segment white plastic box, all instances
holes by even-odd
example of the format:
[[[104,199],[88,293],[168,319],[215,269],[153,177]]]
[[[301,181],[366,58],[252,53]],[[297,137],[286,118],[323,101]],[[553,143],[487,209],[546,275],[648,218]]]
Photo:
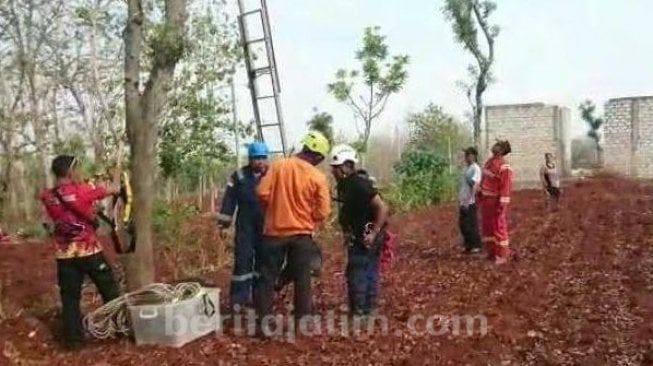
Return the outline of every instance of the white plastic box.
[[[220,288],[203,288],[202,294],[193,298],[172,303],[158,304],[128,305],[130,312],[135,341],[137,345],[156,345],[172,347],[180,347],[196,339],[221,329],[220,304],[219,300]]]

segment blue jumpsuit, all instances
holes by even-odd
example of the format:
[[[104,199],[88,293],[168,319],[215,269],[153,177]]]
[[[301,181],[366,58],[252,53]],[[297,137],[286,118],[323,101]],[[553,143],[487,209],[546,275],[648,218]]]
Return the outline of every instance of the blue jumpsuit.
[[[235,172],[231,176],[223,199],[222,206],[218,218],[218,224],[222,227],[227,227],[231,224],[232,218],[237,208],[236,221],[233,274],[231,282],[230,297],[231,307],[237,305],[242,306],[251,303],[252,290],[255,277],[254,265],[256,248],[260,245],[262,238],[264,215],[256,194],[256,188],[262,176],[256,176],[250,167],[246,166]]]

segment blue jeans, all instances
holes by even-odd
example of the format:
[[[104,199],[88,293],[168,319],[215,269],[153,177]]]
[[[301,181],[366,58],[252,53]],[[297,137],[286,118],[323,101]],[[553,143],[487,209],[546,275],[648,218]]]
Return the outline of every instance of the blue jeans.
[[[377,243],[370,248],[365,248],[361,240],[357,240],[348,248],[347,280],[349,305],[351,313],[355,315],[368,315],[376,308],[380,276],[379,271],[379,260],[381,247],[382,240],[377,240]],[[380,239],[385,235],[379,234]]]

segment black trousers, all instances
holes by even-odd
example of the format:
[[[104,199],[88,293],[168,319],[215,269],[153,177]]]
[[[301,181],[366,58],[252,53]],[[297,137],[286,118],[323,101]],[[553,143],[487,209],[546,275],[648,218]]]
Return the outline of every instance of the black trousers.
[[[459,214],[459,224],[461,233],[464,240],[464,246],[466,250],[479,249],[481,248],[481,240],[479,230],[477,208],[476,204],[472,204],[466,207],[460,205]]]
[[[272,313],[275,290],[275,285],[280,275],[284,259],[287,253],[288,273],[293,283],[294,289],[294,306],[295,316],[298,320],[305,315],[310,315],[312,310],[311,287],[311,262],[316,253],[315,244],[310,236],[305,235],[282,238],[265,237],[256,258],[255,266],[258,276],[254,286],[254,302],[259,321]]]
[[[85,275],[89,276],[97,288],[102,297],[104,304],[118,297],[119,293],[118,287],[113,275],[111,268],[106,261],[102,253],[84,257],[57,260],[58,283],[60,290],[62,305],[63,335],[63,341],[66,343],[72,343],[82,341],[84,337],[84,331],[82,323],[82,316],[80,306],[82,287]]]

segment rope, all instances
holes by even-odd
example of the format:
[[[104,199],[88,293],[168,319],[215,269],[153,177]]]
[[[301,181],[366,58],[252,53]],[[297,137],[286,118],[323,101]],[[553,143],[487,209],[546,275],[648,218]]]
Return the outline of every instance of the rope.
[[[174,285],[159,283],[151,284],[131,293],[127,293],[105,304],[101,307],[90,313],[84,319],[84,324],[88,332],[94,337],[98,339],[106,339],[120,334],[127,335],[131,330],[129,306],[142,305],[171,304],[181,301],[193,298],[202,294],[202,286],[198,283],[190,282]]]

